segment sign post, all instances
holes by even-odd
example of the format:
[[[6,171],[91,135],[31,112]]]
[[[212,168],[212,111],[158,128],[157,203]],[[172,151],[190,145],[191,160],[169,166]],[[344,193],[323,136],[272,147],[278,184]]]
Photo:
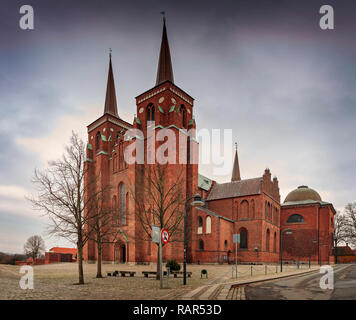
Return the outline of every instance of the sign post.
[[[163,281],[162,264],[162,241],[164,244],[168,243],[169,239],[169,234],[167,230],[166,229],[162,229],[161,233],[160,231],[159,247],[160,265],[160,287],[162,290],[163,286]]]
[[[159,245],[159,249],[160,263],[159,261],[160,265],[159,271],[160,273],[160,289],[164,288],[163,287],[163,283],[162,270],[162,242],[160,237]]]
[[[240,243],[240,234],[233,234],[233,243],[235,243],[235,264],[236,278],[238,278],[237,263],[237,253],[238,243]]]
[[[159,227],[152,225],[152,242],[160,244],[159,245],[159,261],[156,262],[160,264],[159,272],[160,276],[160,286],[161,290],[163,288],[162,269],[162,240],[161,242],[162,236],[161,230]]]

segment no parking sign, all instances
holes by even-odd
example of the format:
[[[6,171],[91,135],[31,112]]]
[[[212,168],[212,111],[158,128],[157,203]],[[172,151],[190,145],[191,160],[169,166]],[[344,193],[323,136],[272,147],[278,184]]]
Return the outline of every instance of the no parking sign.
[[[161,232],[161,239],[164,244],[168,243],[169,239],[169,234],[167,230],[168,229],[163,229]]]

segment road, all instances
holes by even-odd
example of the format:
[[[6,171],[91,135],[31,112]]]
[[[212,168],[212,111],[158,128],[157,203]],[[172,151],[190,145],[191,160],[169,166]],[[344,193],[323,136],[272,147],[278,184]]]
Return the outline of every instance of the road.
[[[307,274],[284,279],[276,280],[248,285],[244,287],[245,296],[247,300],[341,300],[356,300],[356,264],[351,265],[338,265],[333,267],[334,271],[334,289],[320,289],[320,279],[325,274],[317,273]]]

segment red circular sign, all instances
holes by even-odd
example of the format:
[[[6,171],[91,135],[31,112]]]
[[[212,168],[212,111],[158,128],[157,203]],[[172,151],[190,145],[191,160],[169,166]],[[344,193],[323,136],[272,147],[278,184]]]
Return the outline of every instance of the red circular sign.
[[[168,229],[162,229],[161,234],[161,238],[162,242],[166,244],[167,242],[168,244],[169,238],[169,234],[167,230]]]

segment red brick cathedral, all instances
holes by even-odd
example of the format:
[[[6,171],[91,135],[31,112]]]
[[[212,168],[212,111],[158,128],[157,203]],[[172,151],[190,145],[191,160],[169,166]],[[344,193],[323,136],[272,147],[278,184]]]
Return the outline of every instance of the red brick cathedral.
[[[235,246],[233,242],[233,234],[240,234],[240,242],[238,247],[237,260],[241,263],[261,262],[276,263],[280,258],[280,246],[281,242],[283,261],[311,261],[315,263],[333,263],[332,250],[332,237],[334,229],[334,217],[335,211],[332,204],[323,201],[317,192],[305,186],[301,186],[289,193],[284,202],[280,201],[278,179],[271,176],[270,170],[266,169],[261,176],[242,180],[240,173],[238,154],[236,150],[231,181],[226,183],[218,183],[198,173],[198,164],[194,163],[180,164],[170,164],[166,175],[168,181],[176,181],[178,172],[183,178],[181,188],[186,200],[198,192],[205,201],[205,207],[188,208],[188,236],[187,259],[189,263],[226,263],[235,261]],[[147,184],[146,177],[154,168],[155,164],[148,163],[147,159],[150,121],[154,121],[153,132],[169,127],[177,137],[196,127],[194,112],[194,99],[174,83],[173,71],[165,21],[164,19],[161,45],[155,86],[136,97],[136,114],[132,124],[120,118],[117,105],[111,57],[110,58],[104,114],[88,126],[88,138],[86,168],[86,181],[90,180],[91,176],[100,176],[98,184],[112,186],[106,205],[113,208],[113,227],[117,230],[119,235],[109,243],[103,244],[102,261],[124,263],[155,262],[157,258],[157,246],[148,239],[144,240],[141,236],[144,232],[142,224],[134,213],[137,205],[134,199],[143,185]],[[134,141],[140,139],[144,143],[145,163],[127,163],[124,158],[124,150]],[[163,247],[163,259],[183,260],[183,241],[172,241]],[[197,144],[194,136],[189,136],[187,145],[177,148],[175,156],[196,154]],[[88,241],[84,251],[84,259],[90,261],[97,260],[96,242]],[[139,129],[144,137],[124,138],[129,129]]]

